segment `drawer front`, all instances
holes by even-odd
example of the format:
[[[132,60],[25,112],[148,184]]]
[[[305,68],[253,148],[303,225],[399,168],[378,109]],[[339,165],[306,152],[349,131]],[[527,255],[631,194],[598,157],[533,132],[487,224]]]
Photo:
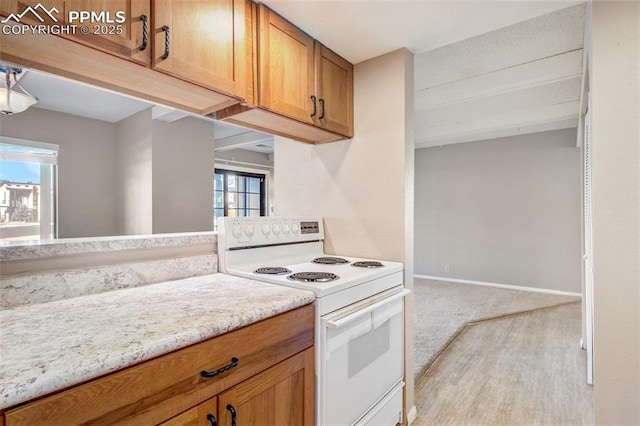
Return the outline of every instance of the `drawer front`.
[[[15,408],[6,412],[6,425],[63,424],[91,423],[96,424],[157,424],[186,410],[287,358],[313,345],[314,306],[308,305],[177,351]],[[223,370],[211,377],[202,377],[201,371]],[[237,363],[232,363],[232,358],[237,358]]]

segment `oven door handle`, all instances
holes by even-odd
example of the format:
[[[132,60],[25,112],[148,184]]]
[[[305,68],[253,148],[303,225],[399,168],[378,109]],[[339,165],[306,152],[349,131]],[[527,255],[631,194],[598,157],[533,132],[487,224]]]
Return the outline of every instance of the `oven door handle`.
[[[398,299],[403,298],[410,293],[410,290],[405,289],[400,292],[379,301],[362,309],[339,318],[335,319],[325,320],[326,328],[333,328],[337,329],[360,317],[377,309],[382,306],[392,302]]]

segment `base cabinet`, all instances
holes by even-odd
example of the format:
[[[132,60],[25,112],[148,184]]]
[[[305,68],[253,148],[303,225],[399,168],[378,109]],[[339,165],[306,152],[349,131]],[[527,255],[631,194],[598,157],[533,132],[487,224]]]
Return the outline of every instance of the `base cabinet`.
[[[314,419],[314,305],[307,305],[214,338],[45,397],[28,402],[0,414],[0,426],[4,416],[5,426],[58,424],[127,425],[163,424],[168,425],[313,425]]]
[[[313,347],[302,352],[210,399],[162,424],[164,426],[262,425],[314,425],[313,374]]]

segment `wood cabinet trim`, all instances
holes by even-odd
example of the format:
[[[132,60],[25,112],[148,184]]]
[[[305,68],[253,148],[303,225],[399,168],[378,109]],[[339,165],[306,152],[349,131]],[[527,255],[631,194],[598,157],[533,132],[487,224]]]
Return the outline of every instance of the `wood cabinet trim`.
[[[222,110],[217,111],[214,115],[217,119],[234,124],[252,128],[256,130],[281,136],[294,139],[301,142],[314,144],[332,142],[345,139],[344,135],[339,135],[309,124],[300,122],[291,118],[263,108],[252,108],[239,105],[236,105]]]

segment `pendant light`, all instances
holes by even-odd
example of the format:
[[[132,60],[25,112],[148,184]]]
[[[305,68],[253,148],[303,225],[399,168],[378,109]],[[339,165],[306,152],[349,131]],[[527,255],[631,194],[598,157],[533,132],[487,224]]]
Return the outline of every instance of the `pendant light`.
[[[37,102],[37,99],[28,93],[18,82],[17,75],[22,74],[22,69],[17,67],[12,67],[5,65],[0,65],[0,75],[4,83],[4,87],[0,86],[0,113],[4,115],[9,115],[22,112]],[[10,80],[13,76],[13,82]],[[16,90],[20,88],[21,92]]]

